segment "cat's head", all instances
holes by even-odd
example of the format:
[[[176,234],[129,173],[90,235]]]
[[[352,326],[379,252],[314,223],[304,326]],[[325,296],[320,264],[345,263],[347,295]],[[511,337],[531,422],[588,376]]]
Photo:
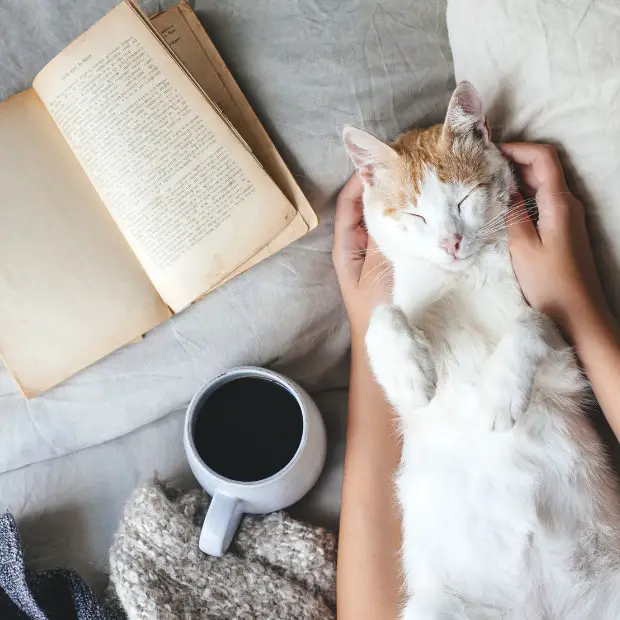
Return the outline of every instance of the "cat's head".
[[[399,137],[391,146],[358,128],[346,127],[343,136],[345,145],[364,184],[364,214],[367,227],[386,256],[394,261],[403,256],[422,257],[449,270],[459,270],[469,265],[486,245],[504,232],[503,214],[507,206],[514,181],[508,164],[490,138],[490,132],[479,96],[471,84],[462,81],[453,93],[444,123],[424,130],[414,130]]]

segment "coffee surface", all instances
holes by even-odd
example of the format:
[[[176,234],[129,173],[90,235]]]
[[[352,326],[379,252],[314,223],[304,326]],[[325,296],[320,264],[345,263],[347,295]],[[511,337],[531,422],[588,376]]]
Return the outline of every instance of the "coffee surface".
[[[253,482],[269,478],[284,468],[292,459],[300,444],[303,431],[303,418],[297,398],[279,384],[269,380],[250,377],[245,377],[231,380],[219,387],[199,404],[195,420],[193,437],[197,452],[206,465],[215,472],[228,479],[241,482]]]

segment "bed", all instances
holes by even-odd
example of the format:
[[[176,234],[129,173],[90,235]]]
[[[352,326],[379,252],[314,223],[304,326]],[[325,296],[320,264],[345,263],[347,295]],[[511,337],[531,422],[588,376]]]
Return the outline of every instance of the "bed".
[[[325,418],[329,436],[328,466],[314,491],[293,510],[298,516],[335,528],[338,517],[346,407],[348,329],[330,258],[334,198],[352,169],[339,139],[342,126],[353,123],[387,139],[414,125],[424,126],[442,119],[455,80],[470,79],[482,93],[496,138],[521,137],[558,143],[572,183],[586,203],[590,230],[608,295],[616,313],[620,308],[620,218],[618,214],[620,147],[620,7],[611,0],[479,0],[436,0],[321,0],[195,0],[195,10],[323,222],[315,232],[221,288],[149,334],[141,343],[127,346],[39,398],[23,401],[6,371],[0,369],[0,508],[10,509],[18,519],[30,564],[37,568],[59,565],[72,566],[97,587],[105,581],[107,551],[124,502],[138,482],[156,472],[162,477],[179,477],[192,484],[182,451],[181,428],[185,405],[200,385],[228,367],[243,364],[268,365],[294,378],[313,393]],[[3,0],[0,6],[0,99],[27,87],[36,73],[51,57],[113,6],[116,0]],[[151,0],[143,4],[150,13],[166,8],[170,3]]]

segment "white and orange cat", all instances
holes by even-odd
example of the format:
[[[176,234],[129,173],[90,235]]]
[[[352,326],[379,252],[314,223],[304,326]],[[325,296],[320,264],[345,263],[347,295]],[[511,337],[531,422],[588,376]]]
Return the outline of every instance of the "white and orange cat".
[[[368,229],[392,265],[394,276],[393,303],[375,309],[365,341],[372,369],[399,415],[403,440],[402,462],[396,483],[403,514],[403,558],[408,597],[402,617],[408,620],[615,620],[620,619],[620,511],[615,481],[606,466],[603,450],[583,411],[588,391],[573,354],[551,322],[525,304],[512,269],[507,245],[505,219],[514,182],[509,165],[491,141],[480,98],[471,84],[461,83],[453,94],[444,124],[404,134],[390,146],[358,129],[346,128],[343,141],[364,183],[364,217]]]

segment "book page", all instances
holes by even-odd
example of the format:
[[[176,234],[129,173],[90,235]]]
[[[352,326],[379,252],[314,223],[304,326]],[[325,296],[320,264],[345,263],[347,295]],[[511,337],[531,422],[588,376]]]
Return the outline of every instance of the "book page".
[[[294,206],[298,213],[285,230],[225,279],[230,279],[295,241],[317,226],[318,219],[294,178],[235,81],[192,9],[185,1],[176,6],[153,17],[152,22],[183,64],[244,139],[270,176]]]
[[[279,234],[295,216],[297,212],[198,87],[130,5],[123,2],[53,60],[35,79],[35,88],[163,299],[176,313],[218,283]]]
[[[0,266],[0,354],[26,395],[33,396],[51,387],[150,329],[171,315],[159,296],[37,95],[32,89],[0,103]]]

